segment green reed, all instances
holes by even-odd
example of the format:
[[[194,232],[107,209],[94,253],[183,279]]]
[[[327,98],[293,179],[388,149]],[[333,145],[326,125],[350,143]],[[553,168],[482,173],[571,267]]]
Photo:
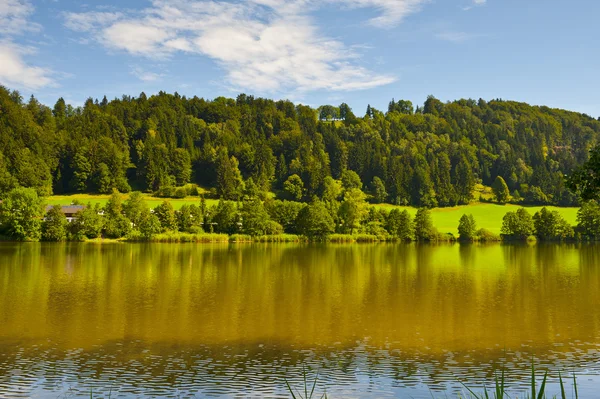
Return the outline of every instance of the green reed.
[[[303,387],[304,395],[297,391],[298,390],[294,391],[287,380],[285,379],[286,386],[292,398],[293,399],[313,399],[315,394],[315,390],[318,380],[318,371],[312,383],[312,389],[310,386],[310,382],[309,382],[306,368],[303,364],[303,374],[302,372],[303,380]],[[327,399],[327,394],[323,393],[318,399]]]
[[[495,376],[494,390],[490,393],[485,386],[483,393],[477,393],[466,385],[461,381],[459,381],[469,393],[468,399],[509,399],[513,398],[506,392],[506,379],[505,370],[503,369],[499,378],[497,374]],[[531,372],[531,376],[530,391],[524,396],[515,396],[514,399],[522,398],[523,399],[548,399],[546,392],[546,386],[548,375],[548,371],[545,372],[539,388],[537,385],[535,368],[532,363]],[[565,385],[561,373],[559,372],[560,395],[553,395],[552,398],[569,399],[565,390]],[[574,392],[570,399],[578,399],[577,381],[575,375],[573,375],[573,386]]]
[[[478,393],[463,382],[458,380],[463,387],[468,391],[468,395],[464,396],[461,393],[456,396],[457,399],[550,399],[546,393],[546,387],[548,376],[548,371],[545,372],[539,388],[536,379],[536,370],[532,361],[531,372],[531,376],[530,391],[522,396],[511,396],[507,391],[507,377],[504,367],[499,376],[497,372],[494,377],[494,387],[489,391],[485,385],[482,393]],[[313,399],[318,379],[318,372],[311,384],[308,378],[306,369],[303,365],[303,395],[299,392],[291,387],[286,378],[285,382],[292,399]],[[573,392],[570,398],[568,397],[565,390],[565,384],[559,371],[559,376],[560,394],[551,396],[554,399],[579,399],[576,376],[573,374]],[[318,399],[327,399],[326,393],[323,393]],[[448,394],[443,397],[448,399]],[[432,398],[435,398],[432,393]]]

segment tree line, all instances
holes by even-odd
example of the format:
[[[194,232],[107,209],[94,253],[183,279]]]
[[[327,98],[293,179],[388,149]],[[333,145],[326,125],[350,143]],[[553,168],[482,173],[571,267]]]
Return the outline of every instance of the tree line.
[[[279,198],[310,203],[316,198],[326,203],[333,185],[343,183],[362,190],[369,202],[432,208],[465,204],[473,200],[474,185],[494,186],[497,202],[551,205],[577,205],[579,197],[570,190],[564,180],[590,159],[590,151],[598,143],[600,121],[584,114],[508,101],[461,100],[445,103],[431,96],[416,109],[409,100],[391,101],[387,110],[381,111],[369,106],[364,115],[357,115],[347,104],[322,106],[317,109],[287,101],[275,101],[242,94],[235,99],[220,97],[212,100],[162,93],[148,97],[142,92],[138,97],[124,96],[119,99],[88,99],[82,107],[73,107],[60,98],[52,108],[42,104],[33,96],[26,102],[18,92],[0,86],[0,199],[17,187],[32,188],[41,196],[68,193],[152,192],[167,196],[184,195],[183,187],[191,183],[208,188],[214,196],[224,200],[241,201],[248,190],[277,193]]]
[[[419,208],[414,218],[408,211],[396,208],[389,211],[366,204],[356,189],[349,189],[342,201],[314,199],[309,203],[270,199],[265,200],[248,194],[239,202],[220,200],[217,205],[208,207],[204,198],[197,204],[185,205],[177,212],[168,200],[153,209],[149,207],[142,192],[133,192],[126,199],[115,190],[104,206],[89,204],[75,214],[72,222],[68,221],[60,206],[53,206],[46,212],[43,199],[33,188],[15,188],[10,191],[0,205],[0,234],[9,239],[24,241],[80,241],[99,238],[142,240],[150,241],[158,235],[166,233],[201,236],[206,233],[219,233],[228,235],[243,234],[251,238],[267,236],[295,235],[297,240],[324,241],[335,239],[348,240],[359,238],[374,241],[435,242],[457,240],[452,233],[439,233],[432,222],[431,211],[427,208]],[[479,229],[472,215],[463,215],[458,224],[459,241],[526,241],[534,238],[545,241],[600,240],[600,204],[590,200],[579,210],[577,227],[570,226],[558,212],[543,208],[532,216],[524,207],[504,215],[501,236],[497,236],[484,229]]]

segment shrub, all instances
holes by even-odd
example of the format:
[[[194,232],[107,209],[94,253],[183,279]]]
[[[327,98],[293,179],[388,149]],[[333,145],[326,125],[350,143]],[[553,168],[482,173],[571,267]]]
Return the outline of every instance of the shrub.
[[[327,237],[327,241],[334,243],[350,243],[355,241],[355,239],[353,235],[349,234],[332,234]]]
[[[275,236],[276,235],[280,235],[284,233],[284,230],[282,226],[278,223],[274,221],[270,220],[266,223],[265,230],[265,234],[267,235],[271,235]]]
[[[436,233],[430,241],[441,242],[453,242],[457,241],[455,236],[451,233]]]
[[[501,241],[501,237],[498,235],[493,233],[486,229],[482,229],[477,230],[476,236],[476,240],[482,242],[496,242]]]
[[[240,234],[234,234],[230,236],[229,237],[228,241],[231,242],[239,243],[242,242],[252,242],[253,240],[252,236],[248,235]]]
[[[354,236],[354,238],[355,242],[360,243],[369,243],[376,242],[380,241],[379,237],[375,235],[369,234],[359,234]]]
[[[174,198],[182,199],[186,197],[188,193],[186,189],[183,187],[179,187],[175,189],[173,195]]]
[[[197,185],[191,185],[187,186],[187,194],[190,196],[199,196],[199,192],[198,187]]]
[[[171,198],[174,196],[175,192],[175,188],[172,186],[164,186],[154,193],[155,196],[165,198]]]

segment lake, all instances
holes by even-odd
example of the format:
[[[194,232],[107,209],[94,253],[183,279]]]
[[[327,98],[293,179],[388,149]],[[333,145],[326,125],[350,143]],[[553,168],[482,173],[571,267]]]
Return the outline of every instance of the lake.
[[[596,397],[600,384],[600,245],[439,245],[395,244],[351,245],[267,244],[69,244],[1,243],[0,248],[0,397],[48,398],[79,397],[109,398],[166,397],[289,397],[284,381],[300,389],[304,369],[311,380],[319,372],[316,391],[332,398],[437,397],[462,391],[461,381],[476,389],[493,380],[494,371],[505,367],[513,393],[527,388],[533,355],[539,374],[549,368],[552,388],[556,394],[557,371],[577,375],[580,397]]]

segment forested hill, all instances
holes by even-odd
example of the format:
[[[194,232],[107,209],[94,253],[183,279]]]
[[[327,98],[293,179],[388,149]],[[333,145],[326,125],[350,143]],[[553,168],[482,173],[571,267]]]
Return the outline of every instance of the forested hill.
[[[469,202],[475,184],[492,185],[498,175],[505,180],[513,196],[531,202],[566,205],[573,204],[577,199],[565,187],[564,176],[588,159],[589,151],[600,139],[600,121],[583,114],[507,101],[461,100],[445,104],[431,96],[416,110],[409,101],[390,102],[388,110],[367,109],[366,115],[343,104],[338,107],[324,106],[316,110],[307,106],[240,95],[236,99],[218,98],[211,101],[163,93],[148,98],[145,94],[108,101],[88,100],[83,108],[73,108],[60,98],[51,109],[32,98],[27,102],[16,92],[0,87],[0,194],[16,186],[35,187],[40,194],[87,192],[109,193],[115,188],[122,192],[137,190],[150,192],[192,183],[214,188],[222,198],[237,199],[249,177],[261,190],[282,189],[286,183],[290,195],[307,200],[326,192],[328,176],[339,179],[345,170],[355,171],[374,200],[419,206],[447,206]]]

